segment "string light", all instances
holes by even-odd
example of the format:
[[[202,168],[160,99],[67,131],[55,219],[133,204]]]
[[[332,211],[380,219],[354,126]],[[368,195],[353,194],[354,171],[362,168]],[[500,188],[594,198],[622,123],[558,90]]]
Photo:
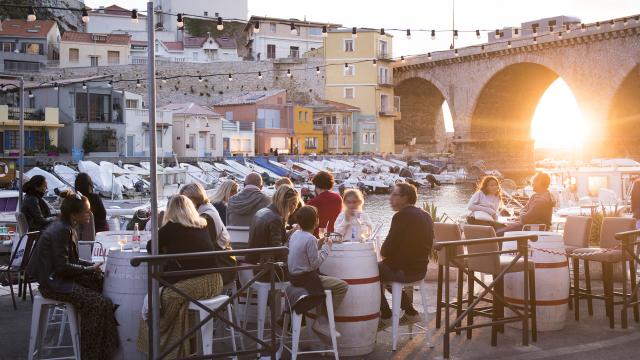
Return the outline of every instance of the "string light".
[[[514,30],[514,37],[519,37],[519,30],[520,29],[516,28]]]
[[[291,73],[290,69],[287,69],[286,77],[287,75],[287,77],[291,77]]]
[[[571,31],[571,26],[570,24],[566,24],[565,29],[567,33],[570,33]]]
[[[88,23],[90,19],[87,11],[86,8],[83,8],[82,11],[81,19],[84,24]]]
[[[431,40],[435,40],[435,39],[436,34],[435,36],[435,30],[431,30]]]
[[[623,18],[623,26],[625,26],[625,28],[628,24],[628,20],[625,16],[625,18]]]
[[[355,28],[354,26],[352,29],[352,33],[351,35],[353,39],[354,37],[354,39],[358,37],[357,30],[356,26]]]
[[[405,63],[405,59],[404,56],[401,56],[401,63]]]
[[[29,90],[28,95],[29,98],[34,98],[34,95],[31,90]]]
[[[327,27],[325,24],[322,28],[322,37],[327,37]]]
[[[601,24],[600,26],[600,22],[596,22],[596,29],[599,30],[600,30]]]
[[[532,27],[533,33],[535,35],[537,35],[538,31],[537,30],[537,26],[533,26],[535,27]]]
[[[454,30],[453,33],[454,40],[457,40],[458,38],[458,30]]]
[[[296,35],[297,31],[294,23],[292,21],[290,24],[290,31],[292,35]]]
[[[427,55],[428,60],[431,60],[432,58],[431,53],[430,51]]]
[[[262,79],[262,74],[259,70],[258,75],[258,79]]]
[[[224,25],[223,22],[222,17],[218,17],[217,20],[217,30],[222,31],[224,29]]]
[[[34,22],[37,18],[35,12],[35,10],[33,6],[29,6],[28,10],[27,21],[30,22]]]
[[[372,61],[372,66],[376,67],[377,65],[377,61],[378,60],[374,59]]]
[[[586,30],[586,26],[583,22],[581,25],[581,32],[585,32]]]
[[[407,29],[406,32],[406,36],[409,41],[411,38],[411,33],[410,29]]]
[[[198,77],[198,81],[200,82],[204,82],[202,81],[204,80],[202,76],[201,75]]]
[[[480,39],[481,35],[480,34],[480,30],[476,30],[476,38],[479,39]]]
[[[137,79],[136,83],[136,87],[139,88],[143,85],[141,84],[140,79]]]
[[[177,27],[179,28],[183,28],[184,26],[183,16],[182,13],[178,13],[177,16]]]
[[[386,29],[382,28],[380,30],[380,35],[383,36],[385,35],[385,30]]]
[[[161,82],[166,84],[167,82],[167,78],[165,77],[163,77],[161,81],[163,81]]]
[[[53,87],[54,91],[58,91],[59,88],[57,82],[54,82],[54,86]]]
[[[319,74],[320,74],[320,67],[318,66],[316,66],[316,73]]]
[[[563,35],[562,31],[559,31],[558,34],[558,39],[562,39]]]
[[[484,53],[485,51],[485,45],[481,45],[481,52]]]
[[[498,39],[500,38],[500,33],[499,29],[496,29],[495,32],[495,38]]]
[[[111,88],[113,86],[113,82],[111,79],[108,83],[108,87]]]
[[[233,78],[231,73],[229,73],[228,78],[229,81],[233,81]]]
[[[512,46],[512,45],[511,41],[508,41],[507,46],[509,48],[513,47]]]
[[[82,89],[85,90],[87,89],[87,85],[86,82],[83,82],[82,85]]]
[[[136,24],[139,23],[138,15],[137,10],[138,9],[132,9],[131,14],[131,19],[132,23]]]
[[[536,44],[537,44],[537,37],[534,36],[533,39],[533,43]]]
[[[612,18],[612,20],[610,20],[610,26],[611,28],[615,28],[615,22]]]
[[[457,58],[459,56],[458,49],[455,49],[454,52],[454,54]]]

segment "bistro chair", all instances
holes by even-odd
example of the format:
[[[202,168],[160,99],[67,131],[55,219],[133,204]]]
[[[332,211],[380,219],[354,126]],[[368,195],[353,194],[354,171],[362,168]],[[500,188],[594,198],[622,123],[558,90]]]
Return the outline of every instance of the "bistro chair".
[[[16,222],[16,229],[18,233],[19,236],[22,236],[28,232],[28,223],[26,217],[23,212],[17,211],[15,212]]]
[[[45,307],[49,308],[53,307],[62,311],[62,318],[60,328],[61,332],[64,330],[64,324],[68,321],[72,343],[73,354],[75,359],[80,359],[81,354],[80,345],[80,326],[79,317],[74,306],[70,303],[45,298],[40,295],[35,295],[32,313],[32,319],[30,329],[29,349],[28,360],[34,359],[34,354],[37,350],[37,358],[41,358],[41,349],[43,346],[46,330],[49,324],[49,317],[48,312],[42,311]],[[59,341],[62,337],[62,333],[59,334]]]
[[[547,231],[547,225],[545,224],[526,224],[522,226],[522,231]]]
[[[13,285],[14,278],[18,280],[19,292],[18,296],[23,295],[24,300],[26,297],[26,288],[28,287],[31,298],[33,302],[33,295],[30,282],[26,275],[26,269],[30,259],[33,250],[41,232],[28,232],[21,236],[20,237],[16,246],[10,257],[8,264],[0,266],[0,273],[4,274],[9,286],[14,310],[17,310],[16,300]]]
[[[444,223],[436,222],[434,225],[435,242],[448,241],[462,240],[462,234],[459,225],[454,223]],[[437,299],[436,322],[436,328],[441,328],[441,313],[444,305],[444,301],[442,298],[442,292],[444,276],[445,257],[443,251],[439,249],[437,260],[438,264],[437,287]],[[458,270],[457,283],[457,301],[450,302],[450,306],[456,308],[458,317],[462,312],[462,299],[463,277],[463,271]],[[456,250],[458,254],[463,253],[463,247],[458,247]],[[474,292],[469,292],[468,296],[472,297]],[[470,280],[468,283],[473,283]],[[451,265],[455,267],[457,265]]]
[[[230,299],[228,295],[219,295],[209,299],[197,300],[206,307],[206,309],[193,302],[189,302],[188,310],[196,312],[196,322],[199,322],[205,319],[212,312],[216,311]],[[212,318],[197,330],[200,334],[201,341],[202,355],[213,355],[214,329],[214,318]],[[235,331],[233,326],[230,326],[230,338],[234,354],[237,350],[235,338]],[[234,321],[230,302],[225,307],[226,315],[230,321]],[[237,355],[231,358],[237,360]]]
[[[569,307],[573,306],[575,315],[575,320],[579,321],[579,297],[574,294],[581,292],[591,293],[591,286],[589,266],[589,262],[583,259],[586,288],[584,289],[580,288],[579,275],[579,258],[571,256],[576,249],[585,248],[589,248],[589,241],[592,223],[592,218],[588,216],[569,216],[565,221],[563,237],[565,246],[565,250],[567,257],[571,258],[572,266],[574,274],[573,278],[574,280],[570,288],[570,295]],[[592,299],[588,296],[587,301],[589,315],[593,315]]]
[[[615,234],[616,239],[622,242],[622,247],[628,256],[632,257],[636,262],[636,264],[640,263],[640,257],[635,248],[640,244],[638,240],[640,236],[640,229],[629,231]],[[625,296],[623,298],[623,307],[621,311],[622,323],[622,328],[626,329],[628,325],[627,322],[627,310],[629,306],[634,306],[634,318],[636,316],[636,310],[639,302],[638,297],[638,290],[640,287],[640,282],[636,283],[632,280],[631,285],[631,294],[629,297]],[[623,293],[626,294],[626,272],[623,276]],[[631,267],[630,272],[634,273],[636,269]],[[638,321],[637,317],[634,320]]]
[[[579,298],[604,300],[605,304],[606,315],[609,319],[610,328],[614,328],[615,324],[614,309],[615,305],[624,304],[628,295],[626,292],[627,282],[627,269],[633,269],[630,272],[630,279],[633,287],[636,282],[635,259],[621,247],[619,242],[616,238],[616,233],[625,232],[635,230],[636,220],[632,218],[612,217],[605,217],[602,222],[601,229],[599,247],[590,247],[574,249],[571,255],[572,260],[577,258],[586,261],[595,261],[600,262],[602,266],[603,294],[594,294],[589,291],[577,291],[574,295],[574,306],[579,306]],[[623,293],[614,291],[614,264],[622,264],[623,286]],[[574,286],[579,280],[579,270],[577,267],[578,262],[574,261]],[[640,319],[640,314],[638,304],[633,305],[634,315],[634,319],[637,323]],[[621,296],[625,299],[622,301],[615,301],[615,296]],[[622,316],[623,323],[626,322],[626,311]],[[586,286],[590,290],[590,278]],[[635,244],[631,245],[635,250]]]

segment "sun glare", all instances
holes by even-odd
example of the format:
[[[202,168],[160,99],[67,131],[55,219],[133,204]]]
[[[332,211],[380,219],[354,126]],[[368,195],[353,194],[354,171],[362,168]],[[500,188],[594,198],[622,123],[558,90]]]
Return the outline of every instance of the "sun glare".
[[[577,149],[582,147],[588,132],[588,127],[580,110],[574,95],[565,81],[559,78],[548,88],[541,98],[536,108],[532,122],[531,134],[535,142],[535,148],[550,148]]]

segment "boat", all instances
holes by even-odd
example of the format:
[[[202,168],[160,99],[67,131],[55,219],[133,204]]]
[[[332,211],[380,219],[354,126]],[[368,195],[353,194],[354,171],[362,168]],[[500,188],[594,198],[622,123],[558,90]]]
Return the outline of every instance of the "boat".
[[[180,163],[180,168],[185,169],[187,175],[187,179],[186,183],[198,183],[206,189],[210,189],[214,188],[217,184],[219,179],[217,174],[210,172],[205,172],[200,168],[190,164],[186,163]]]
[[[31,178],[36,175],[40,175],[45,177],[48,186],[48,190],[45,196],[55,196],[55,190],[64,190],[70,187],[70,186],[66,184],[59,179],[54,175],[46,171],[39,168],[39,167],[35,167],[24,173],[25,177]]]
[[[87,173],[91,178],[93,182],[94,188],[95,191],[102,193],[103,196],[110,197],[118,199],[122,199],[123,186],[115,178],[114,173],[110,172],[107,166],[102,168],[94,162],[82,160],[78,162],[78,168],[80,172]]]
[[[55,164],[53,170],[58,178],[62,180],[66,184],[71,187],[74,187],[75,179],[77,177],[78,171],[66,165],[60,164]]]

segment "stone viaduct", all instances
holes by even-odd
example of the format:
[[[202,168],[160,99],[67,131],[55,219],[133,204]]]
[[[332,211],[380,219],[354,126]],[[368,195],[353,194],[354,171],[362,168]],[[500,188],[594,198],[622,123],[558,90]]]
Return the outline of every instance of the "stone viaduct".
[[[591,135],[584,147],[586,156],[621,156],[640,158],[640,17],[632,16],[624,20],[606,21],[599,24],[587,24],[582,30],[579,24],[569,32],[540,33],[536,38],[530,35],[459,49],[412,57],[394,64],[395,93],[401,97],[401,119],[396,124],[396,143],[404,143],[412,137],[417,137],[417,145],[429,151],[441,151],[443,144],[442,103],[446,100],[450,108],[454,126],[455,160],[464,165],[483,159],[489,168],[496,168],[507,173],[525,173],[533,170],[533,141],[530,136],[531,122],[537,104],[548,86],[560,76],[570,87],[585,118],[591,126]]]

